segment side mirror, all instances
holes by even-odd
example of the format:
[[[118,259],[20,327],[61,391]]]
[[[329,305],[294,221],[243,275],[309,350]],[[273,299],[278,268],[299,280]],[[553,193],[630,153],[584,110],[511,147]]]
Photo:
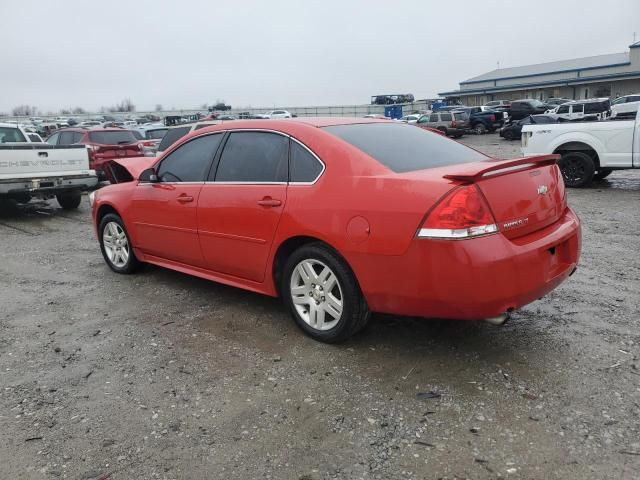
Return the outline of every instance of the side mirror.
[[[143,171],[142,171],[139,177],[139,181],[144,182],[152,183],[156,183],[159,182],[159,179],[156,172],[154,168],[149,168]]]

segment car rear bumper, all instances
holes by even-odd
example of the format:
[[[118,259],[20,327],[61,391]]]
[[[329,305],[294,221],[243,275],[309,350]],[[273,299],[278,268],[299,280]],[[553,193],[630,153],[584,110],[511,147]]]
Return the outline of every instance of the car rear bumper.
[[[0,182],[0,195],[5,195],[22,194],[26,193],[34,195],[39,194],[47,194],[52,195],[69,190],[88,190],[96,186],[98,182],[97,176],[93,175],[89,176],[85,175],[79,176],[62,176],[24,179],[4,180]]]
[[[562,218],[552,225],[528,235],[511,240],[498,233],[480,238],[454,241],[446,240],[415,240],[405,255],[393,257],[376,256],[374,261],[362,261],[366,257],[354,259],[354,269],[371,310],[384,313],[425,317],[476,320],[494,317],[525,305],[549,293],[575,271],[581,251],[581,230],[579,218],[568,207]]]

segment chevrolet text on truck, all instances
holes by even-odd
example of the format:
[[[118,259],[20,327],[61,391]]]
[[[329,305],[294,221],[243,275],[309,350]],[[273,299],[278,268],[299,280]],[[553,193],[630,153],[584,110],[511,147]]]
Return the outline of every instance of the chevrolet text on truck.
[[[536,125],[532,124],[524,126],[522,130],[522,152],[524,156],[531,156],[547,154],[560,154],[558,164],[568,187],[585,187],[593,181],[605,178],[614,170],[640,168],[640,110],[634,119],[618,120],[613,119],[588,122],[549,124]]]
[[[0,123],[0,199],[11,199],[23,204],[35,197],[46,199],[55,197],[63,209],[77,208],[81,200],[81,192],[96,186],[98,181],[95,172],[89,168],[89,157],[87,148],[83,145],[58,146],[41,143],[30,142],[28,135],[22,128],[14,124]]]

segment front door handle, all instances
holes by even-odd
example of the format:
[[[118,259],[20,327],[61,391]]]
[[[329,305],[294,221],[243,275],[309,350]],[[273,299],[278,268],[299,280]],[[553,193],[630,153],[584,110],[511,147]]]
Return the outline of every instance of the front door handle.
[[[177,198],[178,203],[179,202],[182,203],[186,203],[193,202],[194,198],[192,196],[182,195]]]
[[[271,198],[272,197],[264,197],[263,199],[258,201],[258,205],[266,207],[276,207],[281,205],[282,203],[280,200]]]

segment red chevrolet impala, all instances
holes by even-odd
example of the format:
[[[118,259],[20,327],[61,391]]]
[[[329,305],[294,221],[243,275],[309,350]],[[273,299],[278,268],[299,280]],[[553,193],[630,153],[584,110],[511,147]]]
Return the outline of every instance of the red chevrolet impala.
[[[574,272],[580,255],[581,233],[579,217],[567,206],[564,184],[553,155],[498,161],[442,136],[410,125],[381,120],[333,118],[300,118],[288,120],[242,120],[193,131],[157,158],[117,159],[120,182],[91,194],[93,217],[102,253],[109,267],[117,273],[132,273],[140,263],[149,263],[264,294],[283,298],[297,324],[313,338],[330,343],[345,339],[365,326],[371,311],[414,316],[504,322],[510,312],[547,294]]]

